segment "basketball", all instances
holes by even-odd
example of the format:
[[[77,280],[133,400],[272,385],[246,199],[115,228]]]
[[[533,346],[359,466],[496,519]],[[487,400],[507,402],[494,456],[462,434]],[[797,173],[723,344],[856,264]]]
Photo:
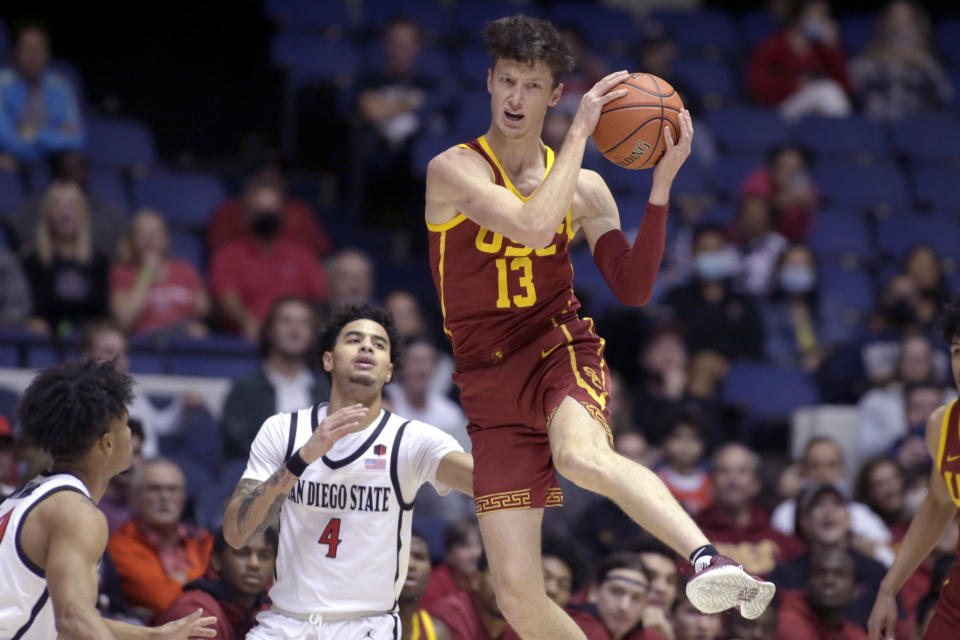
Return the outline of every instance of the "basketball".
[[[593,135],[596,145],[606,158],[617,165],[630,169],[646,169],[655,166],[667,148],[663,130],[665,123],[670,126],[674,144],[679,140],[679,113],[684,107],[679,95],[671,85],[659,77],[641,73],[634,73],[626,80],[610,90],[627,89],[627,94],[608,103],[604,107]]]

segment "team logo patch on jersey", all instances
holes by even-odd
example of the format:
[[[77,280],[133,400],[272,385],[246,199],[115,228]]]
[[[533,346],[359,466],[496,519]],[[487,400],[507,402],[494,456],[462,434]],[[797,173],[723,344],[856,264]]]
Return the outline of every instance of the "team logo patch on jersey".
[[[378,444],[374,446],[373,450],[376,455],[381,456],[385,455],[387,450],[387,446],[382,444]]]
[[[386,470],[386,459],[366,458],[364,460],[364,468],[367,470]]]

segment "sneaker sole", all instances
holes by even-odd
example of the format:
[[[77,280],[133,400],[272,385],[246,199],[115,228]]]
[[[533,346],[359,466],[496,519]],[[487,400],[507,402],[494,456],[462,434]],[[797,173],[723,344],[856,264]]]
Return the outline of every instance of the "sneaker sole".
[[[737,567],[727,566],[707,571],[691,579],[686,588],[686,593],[691,603],[701,612],[707,614],[719,613],[739,605],[741,615],[747,619],[755,619],[761,616],[775,594],[776,589],[773,583],[756,580]]]

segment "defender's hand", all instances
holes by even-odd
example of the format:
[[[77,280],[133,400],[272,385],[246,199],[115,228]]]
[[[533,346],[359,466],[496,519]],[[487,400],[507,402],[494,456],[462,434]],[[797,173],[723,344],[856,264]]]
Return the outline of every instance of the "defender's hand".
[[[666,150],[654,169],[653,178],[654,182],[663,182],[670,185],[682,165],[690,154],[692,139],[694,133],[692,119],[688,110],[684,109],[679,115],[680,135],[679,141],[675,142],[669,127],[664,126],[664,135],[666,146]]]
[[[612,90],[615,86],[629,78],[630,74],[626,71],[618,71],[608,75],[596,83],[582,98],[577,112],[569,130],[585,137],[591,135],[596,127],[603,107],[608,103],[627,94],[625,89]]]
[[[200,617],[203,609],[199,609],[186,617],[168,623],[154,629],[154,638],[165,640],[187,640],[193,638],[209,638],[216,637],[216,631],[210,627],[218,622],[216,617]]]
[[[307,464],[312,463],[327,453],[339,439],[348,434],[361,430],[361,421],[367,412],[367,408],[360,403],[344,407],[326,416],[307,442],[300,448],[300,455]]]

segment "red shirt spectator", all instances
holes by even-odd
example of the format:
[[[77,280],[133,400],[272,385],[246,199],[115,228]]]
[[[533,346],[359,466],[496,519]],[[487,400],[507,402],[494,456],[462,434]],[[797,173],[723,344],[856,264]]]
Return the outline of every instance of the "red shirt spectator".
[[[220,580],[200,579],[185,585],[184,590],[165,611],[153,620],[152,625],[157,626],[188,616],[199,608],[203,610],[202,616],[211,616],[217,618],[217,622],[209,628],[216,631],[216,637],[220,640],[237,640],[244,637],[255,624],[255,617],[261,608],[250,611],[228,601]]]
[[[596,608],[588,604],[568,608],[567,612],[584,633],[588,640],[611,640],[612,636],[596,614]],[[640,628],[627,633],[621,640],[668,640],[667,636],[657,630]]]
[[[519,636],[500,618],[503,626],[498,635],[493,636],[484,621],[484,617],[476,603],[472,594],[467,592],[459,592],[445,597],[435,602],[426,609],[429,615],[444,622],[450,630],[453,640],[519,640]]]
[[[802,592],[786,592],[782,594],[776,640],[867,640],[868,636],[862,628],[852,622],[844,621],[841,625],[836,627],[830,626],[821,618],[817,616],[806,601]]]
[[[297,244],[280,239],[265,244],[251,237],[234,241],[221,249],[213,256],[210,269],[211,288],[215,296],[222,304],[224,295],[235,294],[243,306],[258,322],[264,319],[273,302],[284,296],[299,296],[311,301],[323,300],[326,289],[326,280],[324,272],[317,260],[308,250]]]
[[[183,260],[174,259],[168,261],[163,270],[152,283],[148,289],[142,309],[131,328],[132,333],[147,333],[179,324],[194,317],[197,307],[197,298],[204,294],[203,282],[197,270],[189,263]],[[117,264],[112,268],[110,276],[111,294],[127,291],[134,287],[142,272],[138,267],[128,264]]]
[[[428,609],[431,604],[447,596],[468,591],[473,575],[477,570],[483,551],[479,528],[475,518],[467,517],[452,522],[444,532],[444,543],[446,550],[443,563],[432,569],[426,589],[419,599],[419,608]]]
[[[427,608],[431,605],[449,596],[466,592],[455,582],[452,569],[445,564],[440,564],[434,568],[431,572],[426,589],[420,599],[420,604],[421,608]]]
[[[329,235],[318,221],[315,213],[308,204],[300,200],[287,197],[283,203],[279,238],[301,245],[317,256],[325,255],[333,248]],[[232,198],[222,203],[215,211],[208,228],[208,246],[211,254],[234,241],[249,236],[242,199]]]
[[[776,106],[800,87],[806,77],[826,76],[833,79],[845,89],[849,90],[850,85],[844,52],[840,44],[799,47],[794,45],[788,32],[783,31],[770,37],[759,45],[750,64],[749,75],[749,84],[754,97],[765,105]]]

